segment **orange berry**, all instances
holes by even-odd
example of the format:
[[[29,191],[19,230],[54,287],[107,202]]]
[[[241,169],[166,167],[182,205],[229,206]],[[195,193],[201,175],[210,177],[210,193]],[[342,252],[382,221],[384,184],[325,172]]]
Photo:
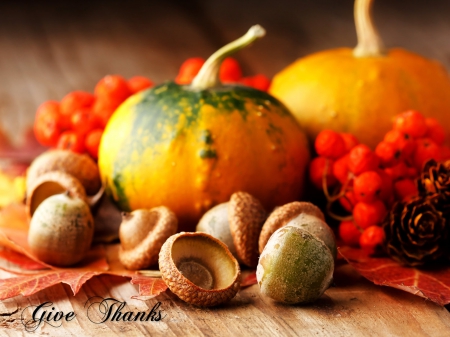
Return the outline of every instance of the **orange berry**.
[[[383,243],[385,234],[383,228],[378,226],[370,226],[365,229],[361,235],[359,239],[359,243],[362,250],[366,252],[368,255],[372,255],[382,250]]]
[[[399,179],[401,180],[397,180],[394,184],[394,190],[396,199],[402,201],[406,201],[413,197],[418,195],[418,190],[415,182],[411,179]]]
[[[87,135],[85,139],[85,147],[90,156],[96,160],[98,159],[98,150],[101,138],[103,133],[103,129],[95,129],[90,132]]]
[[[386,142],[387,141],[381,141],[377,146],[375,150],[376,155],[378,156],[380,160],[380,164],[384,167],[388,167],[392,166],[396,164],[400,161],[401,153],[401,152],[394,144]]]
[[[151,87],[155,84],[149,79],[143,76],[134,76],[128,80],[128,86],[132,94],[142,91]]]
[[[118,106],[126,99],[132,94],[127,82],[122,76],[118,75],[107,75],[98,82],[95,87],[94,92],[97,97],[104,100],[108,100],[113,106]]]
[[[335,159],[339,158],[344,155],[346,150],[345,146],[345,142],[340,134],[332,130],[322,130],[317,136],[315,142],[315,149],[318,155],[327,158],[331,159]]]
[[[382,182],[380,194],[380,198],[385,204],[386,205],[390,205],[394,202],[393,181],[390,175],[388,174],[383,170],[379,170],[377,171],[382,181]]]
[[[104,128],[117,107],[116,105],[112,104],[109,100],[105,99],[98,98],[94,104],[93,109],[92,107],[92,112],[97,119],[98,125],[103,128]]]
[[[71,129],[80,135],[83,136],[98,126],[98,120],[94,114],[93,114],[89,108],[80,109],[73,114],[72,115],[70,120],[71,124]]]
[[[421,171],[424,165],[428,160],[433,159],[440,162],[441,156],[441,150],[439,146],[432,140],[428,138],[424,138],[416,140],[417,147],[416,145],[416,150],[414,153],[413,160],[414,166],[417,170]]]
[[[201,68],[205,62],[206,61],[202,58],[198,57],[193,57],[195,58],[190,58],[183,62],[181,66],[180,67],[179,72],[176,78],[175,77],[175,82],[178,84],[190,84]]]
[[[427,125],[424,116],[418,112],[413,110],[409,110],[397,116],[396,117],[394,123],[394,129],[397,130],[414,138],[419,138],[425,136],[427,129]]]
[[[360,201],[369,203],[374,201],[379,198],[381,193],[383,180],[377,172],[373,171],[366,171],[361,174],[354,179],[353,189],[357,200]]]
[[[336,178],[332,175],[331,171],[332,169],[333,161],[322,157],[316,157],[311,161],[309,169],[309,176],[311,180],[315,187],[319,189],[323,189],[323,178],[326,172],[326,181],[327,187],[333,187],[337,182]]]
[[[95,99],[94,95],[90,93],[82,91],[73,91],[65,96],[61,101],[60,105],[61,113],[68,120],[70,120],[70,115],[79,110],[80,109],[87,108],[91,107],[94,103]]]
[[[334,161],[332,168],[332,172],[333,174],[342,185],[344,185],[350,177],[350,172],[348,168],[348,155],[346,155]]]
[[[342,240],[346,245],[353,246],[357,246],[359,245],[359,241],[361,234],[361,230],[355,225],[353,221],[342,221],[339,225],[339,230],[338,228],[339,235]]]
[[[265,75],[259,74],[258,75],[252,76],[244,77],[239,80],[239,83],[249,86],[262,91],[266,91],[269,89],[271,82]]]
[[[63,123],[61,123],[62,117],[58,109],[54,109],[54,107],[49,107],[53,104],[49,104],[47,109],[46,107],[41,105],[37,112],[33,127],[34,134],[38,142],[43,145],[51,147],[56,146],[61,133],[63,130]]]
[[[383,221],[387,213],[386,208],[384,204],[381,200],[376,200],[371,203],[362,202],[358,202],[355,206],[353,210],[353,217],[357,225],[364,229],[370,226],[375,225],[380,225]]]
[[[375,153],[367,146],[363,144],[358,144],[350,151],[349,156],[348,166],[350,171],[357,175],[367,171],[373,171],[377,169],[379,164],[379,160]]]
[[[441,147],[441,160],[445,161],[450,159],[450,147],[443,145]]]
[[[405,164],[406,163],[402,161],[397,164],[388,168],[384,168],[384,172],[390,176],[393,181],[407,177],[408,177],[410,170],[409,172],[409,167]]]
[[[344,141],[346,150],[347,153],[357,145],[359,144],[357,137],[350,133],[341,133],[341,136]]]
[[[405,160],[409,160],[415,149],[416,145],[414,141],[409,135],[402,132],[398,130],[391,130],[384,136],[384,141],[393,145],[396,149],[396,150],[400,152],[400,158]]]
[[[223,61],[220,67],[219,72],[219,77],[222,82],[238,82],[242,77],[242,71],[239,62],[235,59],[231,57],[226,57]]]
[[[446,136],[445,131],[441,124],[434,118],[426,118],[427,132],[425,136],[425,137],[429,138],[434,141],[437,145],[442,145],[445,141]]]
[[[73,131],[65,131],[60,136],[56,147],[59,149],[65,150],[69,150],[73,152],[79,153],[83,153],[85,149],[84,146],[84,138],[80,135]]]

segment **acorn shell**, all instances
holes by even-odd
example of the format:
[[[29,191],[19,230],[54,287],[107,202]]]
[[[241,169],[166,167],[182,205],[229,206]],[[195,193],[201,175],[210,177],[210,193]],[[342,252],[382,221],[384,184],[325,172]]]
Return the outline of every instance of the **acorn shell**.
[[[33,185],[35,180],[43,174],[52,171],[61,171],[71,175],[78,179],[85,189],[87,195],[94,195],[100,190],[101,186],[100,176],[97,164],[88,156],[83,154],[79,154],[66,150],[50,150],[42,154],[35,159],[27,170],[27,186]]]
[[[208,234],[200,232],[192,233],[181,232],[170,237],[163,245],[159,257],[159,265],[163,280],[172,292],[185,302],[199,306],[210,307],[227,301],[234,297],[240,288],[240,270],[238,262],[233,256],[225,244]]]
[[[303,213],[315,216],[321,220],[325,222],[325,218],[321,210],[316,206],[311,203],[307,202],[300,202],[296,201],[284,205],[275,209],[269,216],[263,226],[260,234],[259,241],[259,251],[261,254],[264,248],[272,234],[278,229],[284,226],[291,220],[295,217],[302,213]]]
[[[229,221],[230,229],[237,255],[239,261],[245,265],[251,267],[256,267],[259,255],[258,250],[258,241],[261,231],[261,229],[267,217],[266,212],[260,202],[256,198],[249,194],[244,192],[237,192],[231,196],[228,207]]]
[[[178,228],[178,222],[174,213],[166,207],[161,206],[148,210],[143,209],[134,211],[130,213],[123,213],[122,218],[122,222],[119,229],[119,236],[121,243],[119,251],[119,258],[122,264],[128,269],[135,270],[142,269],[158,263],[158,255],[164,242],[172,235],[176,233]]]
[[[53,195],[62,193],[69,191],[70,195],[81,199],[87,203],[87,198],[85,190],[81,183],[76,178],[69,174],[59,171],[52,171],[43,174],[34,180],[32,184],[27,186],[27,197],[26,201],[27,215],[31,218],[37,208],[44,200]]]

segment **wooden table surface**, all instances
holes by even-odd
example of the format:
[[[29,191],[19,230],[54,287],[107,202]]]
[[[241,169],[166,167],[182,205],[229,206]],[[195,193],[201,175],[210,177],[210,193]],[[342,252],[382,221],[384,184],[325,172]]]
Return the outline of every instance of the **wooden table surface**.
[[[134,0],[126,2],[98,0],[85,3],[79,1],[1,1],[0,7],[0,121],[2,129],[19,145],[32,123],[34,112],[39,104],[46,100],[59,100],[70,91],[78,89],[92,92],[96,82],[107,74],[119,74],[130,77],[137,74],[147,76],[157,83],[174,78],[180,65],[185,59],[195,56],[207,57],[221,46],[243,34],[252,25],[258,23],[266,27],[267,35],[252,46],[236,55],[248,75],[262,73],[270,77],[296,59],[316,51],[343,46],[353,47],[356,41],[352,17],[353,0],[296,0],[260,1],[254,0],[173,1],[155,2]],[[0,336],[27,336],[19,317],[25,307],[49,301],[64,312],[75,311],[78,317],[58,328],[43,324],[34,334],[52,336],[138,336],[142,335],[191,336],[370,336],[450,336],[450,314],[446,309],[399,290],[375,286],[361,277],[346,264],[336,267],[336,286],[328,290],[320,300],[309,306],[288,306],[276,304],[260,295],[257,285],[244,289],[230,303],[214,309],[201,309],[185,304],[169,292],[146,302],[130,299],[138,290],[124,278],[103,276],[92,279],[74,297],[66,285],[58,285],[29,297],[18,297],[0,302]],[[450,70],[450,1],[436,0],[432,2],[377,0],[374,8],[376,22],[387,46],[400,46],[439,61]],[[160,322],[109,322],[94,325],[86,316],[85,302],[92,296],[111,297],[126,302],[130,311],[149,311],[159,301],[165,317]]]

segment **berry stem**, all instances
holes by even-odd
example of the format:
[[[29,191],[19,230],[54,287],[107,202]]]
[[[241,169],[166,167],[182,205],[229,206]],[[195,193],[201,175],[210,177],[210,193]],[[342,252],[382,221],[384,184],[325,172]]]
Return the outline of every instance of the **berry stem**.
[[[358,41],[357,45],[352,52],[355,57],[376,57],[385,55],[384,45],[376,28],[373,22],[372,15],[372,8],[373,0],[355,0],[354,9],[354,13],[355,23]]]
[[[191,88],[197,90],[201,90],[221,86],[219,75],[220,66],[223,60],[227,57],[250,44],[257,39],[265,35],[265,29],[259,25],[255,25],[250,28],[246,34],[234,41],[222,47],[209,57],[204,64],[197,75],[192,81]]]

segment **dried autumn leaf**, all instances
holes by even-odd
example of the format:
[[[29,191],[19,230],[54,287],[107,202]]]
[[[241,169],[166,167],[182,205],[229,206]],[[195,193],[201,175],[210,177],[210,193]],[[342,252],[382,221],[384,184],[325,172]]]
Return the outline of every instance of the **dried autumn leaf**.
[[[153,298],[166,291],[168,288],[165,282],[160,278],[154,278],[146,276],[140,275],[136,275],[132,277],[131,282],[132,284],[139,285],[139,296],[132,296],[133,299],[146,300]]]
[[[253,271],[242,272],[242,277],[241,286],[242,288],[247,287],[252,285],[257,284],[256,271],[252,270]]]
[[[403,266],[388,257],[371,257],[366,254],[360,249],[345,247],[340,247],[339,252],[348,262],[352,266],[363,276],[375,284],[393,287],[430,300],[440,305],[445,305],[450,303],[450,266],[439,269],[425,270]]]
[[[95,246],[87,255],[83,262],[76,267],[70,268],[49,269],[29,275],[22,275],[18,277],[9,278],[0,280],[0,300],[2,300],[20,295],[28,296],[34,294],[39,291],[59,283],[67,283],[70,287],[75,295],[85,282],[94,276],[107,272],[109,266],[106,260],[104,248],[100,246]]]
[[[0,246],[0,258],[8,262],[26,270],[31,271],[47,269],[47,267],[41,263],[35,261],[31,259],[26,256],[19,253],[10,249]],[[0,268],[1,270],[1,265]]]

